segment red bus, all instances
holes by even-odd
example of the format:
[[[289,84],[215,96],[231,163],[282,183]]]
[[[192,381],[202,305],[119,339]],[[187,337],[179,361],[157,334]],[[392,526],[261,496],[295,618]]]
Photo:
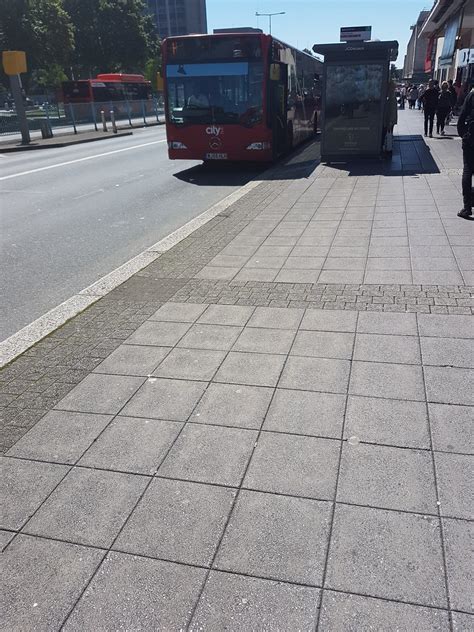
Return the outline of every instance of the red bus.
[[[173,159],[184,159],[254,161],[272,161],[317,132],[318,118],[321,107],[321,82],[322,62],[264,33],[242,33],[179,36],[167,38],[162,45],[167,140],[169,157]]]
[[[131,112],[141,113],[140,103],[134,105],[133,102],[152,101],[152,89],[150,81],[146,81],[143,75],[115,73],[100,74],[94,79],[90,79],[62,82],[62,89],[64,104],[85,104],[96,103],[108,105],[112,103],[114,110],[118,113],[127,115]],[[83,110],[86,116],[90,115],[90,104]],[[80,108],[75,108],[75,112],[80,116]]]

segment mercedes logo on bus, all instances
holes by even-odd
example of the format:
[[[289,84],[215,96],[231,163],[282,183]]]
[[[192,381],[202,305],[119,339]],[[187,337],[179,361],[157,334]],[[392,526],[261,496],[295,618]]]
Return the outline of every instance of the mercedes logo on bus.
[[[209,143],[209,147],[214,150],[219,149],[222,145],[222,141],[217,137],[212,137]]]

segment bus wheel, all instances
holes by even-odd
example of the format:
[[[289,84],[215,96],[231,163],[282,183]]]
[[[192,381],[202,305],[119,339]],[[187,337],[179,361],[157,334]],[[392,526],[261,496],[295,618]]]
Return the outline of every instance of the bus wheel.
[[[287,152],[291,152],[293,148],[293,139],[294,141],[293,134],[293,127],[291,123],[288,125],[287,134]]]

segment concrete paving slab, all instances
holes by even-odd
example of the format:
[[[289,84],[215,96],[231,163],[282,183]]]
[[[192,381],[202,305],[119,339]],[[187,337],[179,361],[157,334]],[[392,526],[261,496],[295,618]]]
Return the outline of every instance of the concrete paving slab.
[[[125,344],[164,346],[173,346],[178,342],[191,326],[190,323],[166,322],[147,321],[142,325],[127,339]]]
[[[226,351],[230,349],[237,339],[243,328],[239,327],[226,325],[214,325],[197,323],[189,331],[180,342],[179,346],[190,348],[217,350],[222,350]]]
[[[60,410],[67,411],[107,414],[117,414],[143,383],[143,379],[138,377],[103,375],[101,374],[90,374],[64,398],[58,402],[56,408]]]
[[[237,326],[244,327],[255,309],[254,308],[245,306],[227,305],[209,305],[204,313],[200,317],[197,321],[201,324],[207,324]]]
[[[472,430],[474,426],[474,409],[471,407],[442,404],[430,404],[428,405],[434,449],[437,450],[451,452],[461,452],[474,454],[474,438]]]
[[[251,455],[257,436],[255,431],[243,429],[212,426],[197,424],[188,424],[179,437],[158,471],[159,476],[237,487],[240,485],[246,467]]]
[[[0,529],[0,552],[4,552],[3,551],[7,545],[13,538],[16,534],[15,532],[6,530]]]
[[[353,361],[349,390],[351,394],[364,396],[421,401],[425,400],[422,371],[421,367],[414,365]]]
[[[459,315],[417,314],[420,336],[431,336],[445,338],[474,338],[474,329],[472,326],[472,317],[468,315]]]
[[[375,507],[432,514],[437,515],[436,493],[432,459],[428,451],[355,443],[346,442],[343,447],[339,480],[337,501]]]
[[[474,370],[470,369],[458,368],[445,366],[441,367],[437,366],[425,366],[424,370],[427,398],[429,402],[452,404],[459,404],[469,406],[474,406],[474,391],[469,387],[472,385],[474,377]]]
[[[151,321],[159,321],[182,322],[193,323],[201,316],[208,306],[205,304],[195,304],[189,303],[185,304],[179,303],[168,302],[157,310],[149,319]]]
[[[452,612],[453,632],[471,632],[474,628],[474,615],[461,612]]]
[[[373,312],[360,312],[357,325],[357,332],[368,334],[381,334],[415,336],[418,334],[417,327],[416,314],[412,313],[395,313],[385,312],[381,313]]]
[[[276,386],[282,370],[285,360],[285,355],[235,352],[230,352],[226,358],[215,376],[215,380],[219,382],[260,386]]]
[[[23,529],[27,533],[87,545],[106,548],[110,546],[144,490],[149,479],[145,477],[106,471],[78,468],[74,468],[67,476],[40,508]]]
[[[154,376],[165,378],[172,378],[196,380],[211,380],[222,362],[226,355],[225,351],[219,351],[203,349],[174,348],[153,373]]]
[[[335,514],[325,586],[338,590],[423,605],[446,608],[447,602],[444,575],[439,522],[437,518],[364,507],[356,507],[337,505]]]
[[[296,390],[277,389],[263,426],[264,430],[306,435],[337,438],[341,437],[345,405],[345,396],[329,393],[322,393]]]
[[[346,393],[348,385],[350,369],[350,362],[345,360],[292,356],[288,358],[279,383],[279,387],[283,388],[309,390],[333,393]]]
[[[114,548],[120,551],[194,565],[209,566],[216,550],[234,501],[236,491],[225,488],[189,482],[160,479],[155,479],[145,493],[116,541]]]
[[[297,335],[291,351],[291,355],[314,357],[344,359],[350,360],[352,357],[352,352],[354,341],[354,334],[338,332],[304,331],[299,331]]]
[[[79,461],[79,465],[95,468],[149,475],[154,474],[182,428],[182,424],[177,422],[117,416],[98,439],[94,442]]]
[[[141,388],[124,408],[121,412],[126,416],[151,418],[178,421],[186,421],[189,417],[195,406],[206,389],[207,383],[205,382],[151,378]]]
[[[41,505],[67,473],[69,468],[65,466],[3,457],[0,461],[2,474],[0,483],[1,487],[0,500],[1,504],[0,519],[0,526],[6,529],[19,530]]]
[[[344,438],[356,437],[361,441],[366,443],[383,444],[404,447],[430,449],[430,436],[425,403],[372,397],[349,396],[347,406]]]
[[[2,625],[7,630],[59,630],[63,622],[86,586],[104,555],[103,551],[67,543],[19,535],[14,540],[3,554],[0,582],[3,597],[2,612]]]
[[[449,629],[449,620],[447,611],[380,599],[375,599],[370,597],[326,590],[323,597],[321,609],[320,628],[328,632],[351,632],[355,630],[393,630],[395,625],[398,630],[409,630],[418,629],[433,632],[444,632]]]
[[[417,337],[402,335],[403,336],[392,335],[366,334],[358,333],[356,336],[353,359],[356,360],[372,362],[384,362],[408,364],[421,364],[421,358],[419,344]]]
[[[216,571],[211,571],[200,599],[189,629],[193,632],[200,630],[258,630],[263,626],[269,630],[311,630],[315,628],[319,595],[318,589],[303,586],[299,586]]]
[[[472,473],[474,464],[474,457],[469,455],[455,454],[436,452],[435,459],[440,505],[440,511],[443,516],[468,519],[472,520],[474,517],[474,490]]]
[[[121,375],[143,377],[149,376],[172,349],[168,347],[132,345],[124,344],[119,347],[114,351],[101,363],[96,368],[93,372],[115,375]]]
[[[259,353],[282,354],[286,354],[289,352],[296,334],[296,330],[270,329],[264,329],[247,327],[242,332],[232,348],[233,351],[239,351]]]
[[[105,428],[112,419],[112,416],[58,411],[53,410],[48,413],[24,436],[10,449],[7,455],[27,459],[68,464],[74,464]]]
[[[69,632],[96,629],[108,629],[181,630],[185,629],[205,578],[205,570],[197,568],[112,552],[107,556],[84,595],[74,609],[64,629]]]
[[[299,496],[324,500],[332,500],[335,494],[337,473],[339,460],[340,442],[333,440],[269,432],[263,432],[260,436],[243,482],[243,487],[254,490]]]
[[[424,365],[447,366],[451,366],[465,368],[474,368],[474,340],[463,339],[459,338],[445,338],[421,337],[420,341]]]
[[[306,330],[329,331],[355,333],[358,314],[356,312],[332,310],[307,310],[301,323],[300,328]]]
[[[466,551],[466,543],[474,541],[474,523],[462,520],[443,519],[444,538],[447,556],[447,572],[451,603],[453,609],[474,613],[474,608],[472,596],[473,566],[474,559],[472,548]]]
[[[215,567],[224,570],[263,577],[271,579],[302,583],[315,586],[321,586],[329,527],[330,503],[257,492],[242,491],[233,512],[216,558]]]
[[[256,387],[239,385],[214,383],[209,386],[189,420],[196,423],[230,426],[252,429],[260,429],[272,397],[273,389],[264,387]]]
[[[290,330],[297,329],[303,316],[304,310],[300,309],[274,308],[270,307],[257,307],[247,324],[248,327],[252,327],[276,329],[286,329]]]

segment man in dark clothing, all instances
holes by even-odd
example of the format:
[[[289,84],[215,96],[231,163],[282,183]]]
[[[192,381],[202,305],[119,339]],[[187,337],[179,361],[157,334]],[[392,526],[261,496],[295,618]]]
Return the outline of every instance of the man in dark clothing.
[[[454,109],[457,103],[457,99],[458,99],[456,90],[452,79],[451,78],[448,82],[449,87],[449,91],[451,95],[452,103],[452,109]]]
[[[474,167],[474,89],[473,87],[465,99],[463,107],[459,117],[457,127],[458,133],[462,138],[463,162],[462,188],[463,198],[463,209],[458,213],[458,217],[467,218],[472,215],[472,178]]]
[[[432,137],[434,120],[438,104],[439,92],[436,90],[434,81],[430,79],[428,86],[429,86],[422,96],[424,116],[424,135],[428,137],[428,131],[430,137]]]

